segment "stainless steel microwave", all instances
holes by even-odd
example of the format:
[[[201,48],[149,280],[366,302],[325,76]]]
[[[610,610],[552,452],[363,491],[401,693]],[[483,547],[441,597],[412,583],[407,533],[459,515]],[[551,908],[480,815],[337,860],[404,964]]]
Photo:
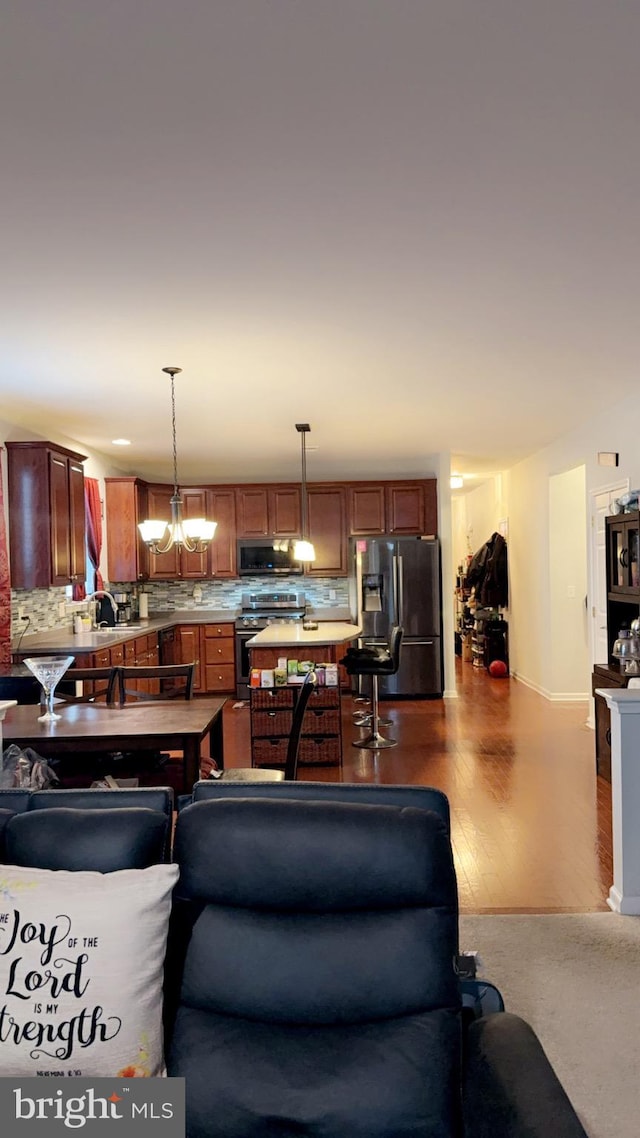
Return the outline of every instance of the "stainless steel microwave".
[[[286,539],[270,538],[250,539],[239,539],[237,543],[237,570],[239,576],[280,576],[301,575],[303,571],[302,563],[293,558],[293,542]]]

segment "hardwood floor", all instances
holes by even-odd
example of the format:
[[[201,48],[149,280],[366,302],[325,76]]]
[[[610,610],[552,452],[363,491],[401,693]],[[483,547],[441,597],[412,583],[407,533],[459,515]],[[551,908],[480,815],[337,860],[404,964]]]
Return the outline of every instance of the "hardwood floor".
[[[586,704],[551,703],[513,679],[492,679],[483,671],[457,660],[459,699],[384,702],[383,707],[394,723],[383,731],[399,741],[396,748],[375,752],[349,746],[362,732],[352,724],[352,701],[345,697],[343,724],[345,744],[342,770],[326,767],[303,768],[300,777],[311,780],[435,785],[446,793],[451,805],[453,842],[461,911],[469,913],[607,911],[605,899],[612,881],[610,785],[595,775],[594,732],[585,726]],[[227,766],[247,766],[249,753],[249,709],[235,710],[230,700],[223,715]]]

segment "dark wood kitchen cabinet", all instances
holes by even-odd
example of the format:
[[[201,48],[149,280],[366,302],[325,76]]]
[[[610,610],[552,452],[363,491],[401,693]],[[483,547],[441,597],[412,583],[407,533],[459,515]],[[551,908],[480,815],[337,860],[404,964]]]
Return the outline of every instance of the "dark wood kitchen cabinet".
[[[234,489],[215,489],[210,490],[208,501],[209,511],[206,516],[217,524],[213,540],[210,547],[210,564],[211,572],[214,577],[236,577],[236,499]]]
[[[130,582],[152,579],[235,577],[236,568],[235,490],[231,488],[185,488],[182,492],[185,517],[203,516],[218,523],[213,541],[205,553],[180,555],[176,548],[163,555],[152,555],[143,541],[138,528],[139,522],[155,517],[170,520],[170,501],[173,491],[172,487],[151,485],[136,477],[105,477],[106,524],[109,581]]]
[[[249,485],[236,487],[236,504],[237,538],[270,536],[289,537],[299,537],[301,533],[301,491],[297,485]]]
[[[314,544],[316,559],[305,567],[305,576],[345,576],[348,571],[348,561],[346,519],[346,494],[343,486],[327,484],[307,485],[307,504],[309,539]]]
[[[49,442],[10,442],[6,444],[8,460],[8,497],[11,581],[14,588],[30,589],[62,586],[85,581],[85,516],[83,463],[86,456]]]
[[[176,651],[177,662],[184,663],[195,662],[194,691],[199,694],[226,692],[235,692],[235,625],[231,622],[181,625],[176,629],[177,645]]]
[[[167,553],[157,554],[149,551],[149,580],[186,579],[203,579],[211,576],[210,559],[210,546],[201,552],[190,552],[175,544]],[[173,495],[173,487],[166,486],[148,485],[148,518],[171,521],[171,507],[170,502]],[[180,489],[182,500],[182,514],[185,519],[200,517],[211,518],[211,513],[208,509],[208,493],[204,488],[189,488]]]
[[[386,483],[385,488],[385,502],[389,534],[422,534],[435,536],[437,532],[437,504],[436,481],[432,479],[412,484],[408,482]]]
[[[132,582],[149,579],[149,550],[143,541],[138,528],[139,523],[148,518],[147,484],[135,477],[107,477],[105,481],[105,508],[108,563],[108,578],[110,582]]]
[[[348,491],[349,507],[349,530],[352,535],[365,535],[382,534],[386,532],[385,494],[383,484],[367,484],[350,486]]]
[[[109,579],[115,581],[236,578],[236,538],[271,537],[291,538],[302,537],[301,488],[298,484],[252,484],[229,486],[186,487],[181,490],[185,517],[201,516],[217,522],[215,536],[205,553],[185,554],[174,548],[164,555],[151,555],[138,536],[137,523],[147,517],[170,520],[171,485],[147,484],[135,478],[107,478],[107,535]],[[348,575],[348,535],[385,533],[401,535],[437,534],[437,510],[436,479],[416,481],[308,483],[307,496],[309,536],[316,548],[316,561],[304,570],[309,577]]]
[[[377,483],[353,483],[348,486],[349,520],[349,532],[354,535],[394,534],[398,535],[437,534],[437,481],[433,479],[416,481],[404,481]]]

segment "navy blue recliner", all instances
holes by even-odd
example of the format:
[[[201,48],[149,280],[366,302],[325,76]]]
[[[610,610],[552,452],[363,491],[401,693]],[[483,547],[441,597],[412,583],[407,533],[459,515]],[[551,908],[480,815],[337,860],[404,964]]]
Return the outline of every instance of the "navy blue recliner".
[[[116,790],[77,788],[34,791],[20,788],[0,790],[0,862],[54,869],[93,869],[106,873],[116,868],[143,868],[135,859],[150,857],[144,864],[170,860],[172,820],[174,800],[172,788],[167,787],[147,787]],[[24,856],[27,860],[18,860],[15,845],[9,844],[9,834],[18,832],[32,836],[33,845],[30,854],[28,842],[25,838]],[[13,817],[33,814],[44,815],[41,822],[32,821],[11,825]],[[114,811],[124,811],[121,825],[117,820],[98,817]],[[75,858],[79,860],[73,864],[61,864],[67,856]],[[56,813],[47,825],[46,814],[53,809]],[[42,860],[28,860],[36,858],[36,849]],[[122,864],[113,864],[119,858]],[[68,812],[61,815],[61,808]]]
[[[516,1017],[502,1013],[465,1025],[454,962],[458,933],[457,890],[447,823],[438,813],[413,807],[273,798],[222,798],[196,802],[179,813],[173,853],[182,873],[176,891],[170,954],[173,1001],[167,1059],[168,1074],[186,1077],[187,1138],[462,1138],[584,1138],[584,1131],[531,1029]]]

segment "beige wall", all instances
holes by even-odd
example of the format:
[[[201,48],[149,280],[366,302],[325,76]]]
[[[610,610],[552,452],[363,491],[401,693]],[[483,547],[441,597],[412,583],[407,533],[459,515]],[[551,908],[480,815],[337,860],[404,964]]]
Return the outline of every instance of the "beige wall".
[[[579,698],[585,695],[584,665],[581,658],[569,675],[556,663],[559,648],[552,645],[552,612],[550,558],[550,479],[581,467],[584,471],[584,528],[580,534],[573,529],[565,544],[565,554],[577,563],[581,558],[586,572],[590,493],[598,488],[628,477],[632,488],[640,487],[640,449],[637,444],[637,425],[640,420],[640,398],[638,394],[610,408],[604,404],[598,416],[578,424],[574,430],[512,468],[505,477],[504,485],[509,517],[510,597],[510,660],[513,672],[537,690],[551,697]],[[617,469],[597,465],[597,451],[619,451],[620,463]],[[591,610],[593,586],[587,581],[588,606]]]
[[[549,686],[554,698],[587,698],[590,690],[590,666],[586,598],[587,588],[587,521],[584,465],[549,478],[549,602],[550,606],[549,639],[550,666],[549,671]]]
[[[504,492],[506,477],[500,473],[490,477],[480,485],[464,494],[452,494],[452,542],[454,569],[461,563],[465,561],[469,553],[475,553],[508,519],[508,512]]]

